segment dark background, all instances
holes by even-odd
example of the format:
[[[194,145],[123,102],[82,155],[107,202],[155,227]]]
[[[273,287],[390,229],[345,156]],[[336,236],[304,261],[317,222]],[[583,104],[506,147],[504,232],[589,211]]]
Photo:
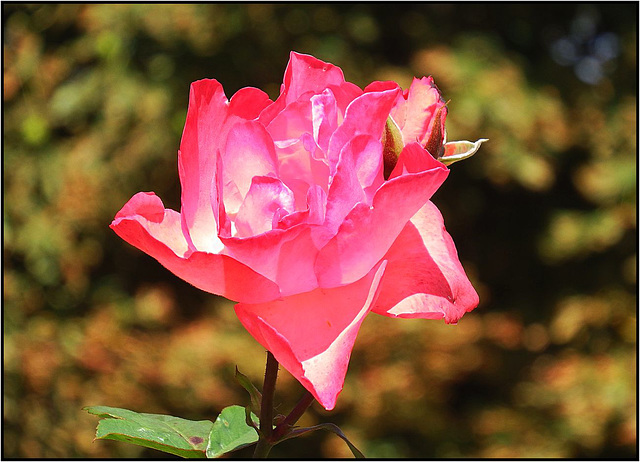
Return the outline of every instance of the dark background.
[[[385,3],[359,4],[37,5],[3,4],[3,362],[3,456],[8,457],[164,457],[162,453],[114,442],[92,442],[97,419],[81,411],[82,406],[100,404],[197,419],[213,419],[224,406],[248,402],[243,390],[232,381],[234,366],[260,384],[265,352],[241,327],[229,302],[199,291],[170,274],[155,261],[118,239],[107,227],[117,211],[135,192],[155,190],[169,208],[180,209],[176,154],[186,113],[190,81],[206,77],[219,79],[229,97],[242,86],[260,87],[276,98],[291,49],[340,65],[347,79],[363,87],[373,80],[395,80],[407,89],[413,76],[433,75],[449,106],[448,139],[490,139],[472,159],[453,165],[448,179],[435,197],[467,271],[480,295],[481,305],[453,327],[440,321],[394,320],[372,315],[364,322],[353,353],[345,387],[331,414],[315,405],[300,423],[335,422],[368,457],[416,458],[507,457],[637,458],[637,377],[637,53],[638,3],[443,4]],[[346,444],[331,434],[319,433],[276,446],[274,457],[350,457]],[[286,371],[281,371],[276,397],[282,413],[287,413],[304,390]],[[248,449],[231,456],[251,455]]]

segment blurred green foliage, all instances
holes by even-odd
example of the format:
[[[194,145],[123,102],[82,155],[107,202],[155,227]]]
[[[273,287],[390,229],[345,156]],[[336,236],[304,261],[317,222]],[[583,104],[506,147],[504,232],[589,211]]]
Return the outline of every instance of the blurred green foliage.
[[[264,351],[240,326],[228,301],[197,291],[115,236],[107,226],[120,207],[137,191],[154,190],[170,208],[180,209],[176,154],[186,113],[190,81],[206,77],[219,79],[229,96],[243,86],[256,86],[276,97],[290,50],[308,53],[341,66],[347,78],[362,86],[373,80],[394,79],[406,88],[414,76],[433,75],[450,106],[449,139],[490,138],[474,158],[453,166],[450,177],[433,199],[443,212],[463,263],[480,294],[481,305],[454,327],[436,321],[394,320],[372,315],[364,323],[354,351],[344,390],[332,414],[314,406],[300,424],[335,422],[368,457],[592,457],[597,458],[636,457],[637,227],[637,4],[346,4],[36,5],[4,3],[3,8],[3,279],[4,359],[3,456],[14,458],[159,457],[160,453],[114,442],[92,442],[96,421],[80,408],[100,404],[197,420],[213,418],[224,406],[246,403],[246,393],[233,381],[234,365],[259,384],[264,366]],[[320,433],[275,447],[275,457],[349,457],[348,448],[336,437]],[[287,413],[303,390],[285,371],[281,373],[276,398]]]

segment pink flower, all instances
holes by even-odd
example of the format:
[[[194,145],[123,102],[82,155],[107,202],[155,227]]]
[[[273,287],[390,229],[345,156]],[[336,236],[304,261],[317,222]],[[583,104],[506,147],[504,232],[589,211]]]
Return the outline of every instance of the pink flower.
[[[110,227],[125,240],[156,259],[177,276],[203,290],[237,301],[236,314],[249,332],[329,410],[333,408],[344,381],[351,351],[363,318],[371,311],[391,317],[442,319],[452,324],[478,304],[478,297],[459,262],[454,244],[444,227],[442,216],[430,199],[449,173],[442,157],[446,147],[444,126],[447,108],[431,78],[415,79],[406,92],[393,82],[374,82],[363,90],[345,80],[341,69],[310,56],[291,53],[280,95],[274,102],[258,88],[242,88],[229,101],[217,80],[202,80],[192,83],[188,111],[177,161],[182,188],[180,213],[166,208],[156,194],[144,191],[133,196],[115,217]],[[446,148],[457,156],[466,147]]]

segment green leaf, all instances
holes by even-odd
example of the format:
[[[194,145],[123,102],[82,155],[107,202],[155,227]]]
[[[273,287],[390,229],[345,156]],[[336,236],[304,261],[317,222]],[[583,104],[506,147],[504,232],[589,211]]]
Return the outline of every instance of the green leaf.
[[[249,378],[242,374],[236,367],[235,374],[235,378],[238,383],[249,393],[251,401],[251,408],[254,413],[259,413],[261,405],[262,395],[249,379]]]
[[[448,166],[453,163],[470,157],[475,154],[480,147],[482,143],[488,141],[488,139],[478,139],[475,143],[467,141],[454,141],[445,143],[444,148],[444,154],[438,160]]]
[[[246,420],[245,407],[234,405],[223,409],[211,428],[206,449],[206,456],[209,458],[217,458],[224,454],[249,445],[258,441],[258,435],[255,429],[246,424]],[[251,413],[252,421],[257,425],[259,421],[258,417]]]
[[[282,438],[279,442],[292,438],[306,434],[318,430],[325,430],[330,431],[334,433],[346,442],[351,451],[355,458],[364,459],[365,457],[362,452],[358,450],[356,446],[352,444],[337,425],[330,423],[326,423],[310,427],[298,428],[293,429]]]
[[[126,442],[150,448],[187,458],[204,458],[206,449],[213,423],[207,420],[201,421],[191,421],[172,416],[164,415],[139,413],[129,410],[104,406],[83,407],[87,412],[102,417],[97,426],[96,439],[107,439]]]
[[[253,428],[260,434],[258,418],[256,416],[251,410],[251,409],[250,405],[248,405],[244,407],[245,411],[245,423],[249,426]],[[256,419],[255,421],[253,420]]]

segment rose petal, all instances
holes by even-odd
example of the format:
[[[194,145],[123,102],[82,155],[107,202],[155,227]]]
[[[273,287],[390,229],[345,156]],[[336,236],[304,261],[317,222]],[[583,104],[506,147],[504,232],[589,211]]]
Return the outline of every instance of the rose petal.
[[[440,92],[434,82],[432,77],[424,77],[421,79],[414,78],[410,87],[405,94],[405,101],[397,105],[391,112],[393,118],[401,129],[405,144],[411,143],[416,141],[424,145],[425,141],[428,137],[428,132],[432,124],[432,120],[438,108],[445,105],[445,101],[442,98]]]
[[[305,206],[306,193],[310,185],[318,184],[327,190],[328,184],[328,167],[322,159],[325,155],[318,150],[312,134],[314,128],[312,122],[312,103],[308,101],[298,101],[288,106],[274,118],[267,128],[275,143],[278,166],[279,178],[296,193],[296,210],[301,210]],[[301,182],[305,183],[304,187],[299,186]]]
[[[310,134],[303,134],[301,138],[285,146],[279,146],[276,143],[276,151],[279,163],[278,167],[279,177],[295,194],[296,202],[296,210],[302,210],[306,208],[306,195],[310,185],[317,185],[326,190],[328,190],[329,168],[324,161],[314,158],[313,153],[309,151],[309,147],[314,148],[315,144],[312,139],[307,144],[305,141],[312,137]]]
[[[432,168],[441,167],[445,165],[438,161],[424,148],[418,142],[414,142],[406,145],[401,152],[397,160],[397,162],[389,178],[389,180],[407,173],[415,173],[425,171]]]
[[[237,91],[232,97],[229,102],[229,113],[247,120],[256,119],[262,111],[273,102],[266,93],[259,89],[251,87],[246,87]]]
[[[222,154],[223,192],[223,198],[226,214],[233,215],[237,212],[249,189],[254,176],[277,176],[277,161],[274,144],[268,132],[260,123],[253,121],[238,122],[231,128],[227,137],[226,146]]]
[[[448,169],[436,161],[438,165],[424,172],[407,174],[390,180],[383,184],[374,196],[372,207],[362,203],[357,204],[346,217],[337,233],[319,253],[315,266],[320,287],[333,287],[350,283],[362,277],[385,254],[409,220],[429,199],[448,175]]]
[[[477,294],[466,275],[458,257],[454,242],[445,229],[442,216],[432,201],[423,206],[405,227],[384,257],[388,264],[381,287],[381,291],[373,310],[377,313],[394,317],[439,319],[444,317],[446,323],[456,323],[464,313],[472,310],[478,305],[479,299]]]
[[[311,117],[312,113],[312,105],[310,101],[298,101],[289,105],[285,108],[267,125],[267,129],[274,141],[298,139],[304,133],[311,133],[313,129]]]
[[[243,237],[256,235],[273,229],[274,216],[281,210],[287,215],[294,211],[294,200],[293,193],[277,178],[257,176],[252,179],[250,188],[243,202],[238,211],[235,221],[238,236]],[[281,217],[277,217],[276,224],[277,223]]]
[[[341,69],[333,64],[322,61],[310,55],[291,52],[289,61],[284,78],[284,84],[286,95],[286,103],[289,104],[297,100],[303,94],[310,92],[316,94],[320,93],[326,88],[331,85],[340,85],[345,81],[343,73]]]
[[[283,296],[315,289],[318,285],[313,265],[319,250],[315,242],[316,237],[308,224],[303,223],[286,229],[275,229],[259,235],[248,237],[220,237],[225,246],[224,253],[236,259],[277,284]]]
[[[368,135],[357,135],[343,147],[334,177],[329,190],[327,202],[325,226],[335,233],[345,217],[357,202],[369,202],[364,190],[373,184],[377,177],[382,182],[381,164],[382,156],[382,147],[380,142]]]
[[[319,289],[306,293],[291,296],[279,301],[250,305],[241,303],[235,306],[236,313],[242,324],[257,341],[274,355],[278,362],[294,376],[328,410],[333,409],[338,395],[342,389],[352,348],[359,328],[375,299],[384,269],[384,262],[370,271],[364,278],[348,286],[328,290]]]
[[[178,157],[180,180],[182,189],[181,200],[181,215],[187,239],[192,249],[216,252],[222,247],[217,237],[218,221],[218,207],[215,180],[218,151],[227,114],[227,100],[222,87],[217,81],[207,79],[193,82],[190,89],[189,105]],[[210,128],[218,127],[215,131]]]
[[[338,111],[337,102],[332,91],[326,88],[321,94],[315,95],[311,98],[313,137],[316,143],[322,150],[325,154],[327,153],[331,136],[338,126]]]
[[[201,252],[192,252],[182,231],[180,214],[170,209],[165,209],[161,200],[152,193],[138,193],[132,197],[116,216],[110,226],[121,238],[154,258],[177,276],[198,288],[230,299],[247,303],[258,303],[278,299],[280,295],[277,285],[239,262],[227,256]]]
[[[264,125],[268,125],[278,113],[290,104],[298,100],[302,95],[306,95],[307,100],[314,94],[319,94],[326,88],[333,86],[341,87],[345,83],[343,74],[340,68],[332,64],[324,62],[312,56],[291,52],[290,57],[285,73],[280,95],[273,104],[266,108],[260,115],[259,119]]]
[[[312,224],[320,225],[324,222],[326,214],[327,195],[321,187],[317,185],[312,185],[309,189],[307,195],[307,201],[309,212],[308,222]]]
[[[374,81],[368,85],[364,88],[364,92],[380,92],[400,88],[396,82],[390,81]],[[398,95],[404,99],[403,94]]]
[[[363,94],[363,90],[356,85],[350,82],[343,82],[338,85],[330,85],[327,87],[333,94],[337,102],[338,114],[338,125],[343,122],[345,113],[347,108],[352,101]]]
[[[399,89],[389,90],[382,92],[377,92],[365,93],[351,102],[347,109],[343,123],[339,126],[332,136],[329,145],[327,156],[332,173],[335,172],[336,165],[339,159],[340,152],[346,143],[357,135],[368,135],[376,139],[380,140],[386,123],[387,118],[396,98],[400,91]]]
[[[278,222],[278,229],[286,229],[296,225],[304,223],[316,225],[322,225],[324,221],[326,206],[326,194],[323,189],[317,185],[313,185],[307,189],[306,209],[295,212],[285,216]]]

